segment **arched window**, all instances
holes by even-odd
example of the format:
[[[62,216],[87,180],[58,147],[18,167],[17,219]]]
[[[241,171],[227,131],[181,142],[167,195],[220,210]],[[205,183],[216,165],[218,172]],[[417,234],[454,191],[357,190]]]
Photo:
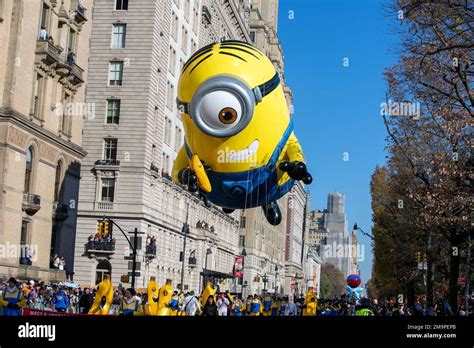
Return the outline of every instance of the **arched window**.
[[[61,161],[58,161],[56,168],[55,180],[54,193],[54,201],[59,201],[60,188],[62,176],[62,165]]]
[[[33,161],[33,156],[34,156],[32,147],[29,147],[26,152],[25,169],[25,171],[24,192],[25,192],[29,193],[32,188],[32,181]]]
[[[105,273],[111,276],[111,270],[112,270],[111,266],[109,262],[105,260],[101,260],[97,265],[96,270],[96,284],[97,284],[104,280]]]

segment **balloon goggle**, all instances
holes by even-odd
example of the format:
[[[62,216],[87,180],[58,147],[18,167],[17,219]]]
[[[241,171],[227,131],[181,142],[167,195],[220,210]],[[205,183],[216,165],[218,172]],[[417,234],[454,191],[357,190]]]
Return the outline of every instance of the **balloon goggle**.
[[[280,81],[278,73],[274,73],[276,74],[268,81],[254,88],[250,88],[246,83],[239,79],[228,75],[221,75],[208,79],[200,85],[193,97],[191,102],[184,102],[177,99],[178,110],[189,115],[193,120],[197,126],[203,133],[220,138],[233,136],[241,131],[248,125],[252,118],[254,112],[254,108],[263,98],[274,90],[279,85]]]

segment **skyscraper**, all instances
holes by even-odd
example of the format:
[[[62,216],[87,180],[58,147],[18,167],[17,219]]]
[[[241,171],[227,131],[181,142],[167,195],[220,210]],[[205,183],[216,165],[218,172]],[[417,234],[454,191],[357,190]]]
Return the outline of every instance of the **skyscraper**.
[[[352,261],[351,246],[351,242],[348,233],[348,227],[345,212],[345,197],[339,192],[328,194],[327,211],[324,212],[324,227],[328,232],[327,236],[321,246],[321,255],[323,262],[332,264],[338,268],[345,276],[349,274],[351,270],[350,266]]]

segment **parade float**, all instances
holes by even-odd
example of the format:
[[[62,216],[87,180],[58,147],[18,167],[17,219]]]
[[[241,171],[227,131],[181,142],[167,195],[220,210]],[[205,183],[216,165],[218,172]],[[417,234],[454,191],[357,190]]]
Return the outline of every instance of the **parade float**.
[[[173,180],[177,183],[186,185],[189,191],[199,193],[206,203],[211,202],[223,208],[224,213],[230,213],[237,209],[244,209],[261,206],[269,224],[278,225],[283,217],[276,201],[291,189],[296,179],[310,185],[313,179],[307,170],[301,147],[293,131],[293,126],[278,72],[264,53],[247,43],[234,40],[229,40],[205,46],[193,54],[183,67],[179,81],[177,101],[185,131],[185,142],[178,155],[173,170]]]

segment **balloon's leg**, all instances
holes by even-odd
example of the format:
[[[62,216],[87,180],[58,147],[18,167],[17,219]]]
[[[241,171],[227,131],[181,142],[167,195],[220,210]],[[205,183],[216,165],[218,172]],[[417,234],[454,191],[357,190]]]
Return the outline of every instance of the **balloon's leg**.
[[[262,205],[263,212],[267,220],[270,224],[275,226],[280,224],[282,219],[282,215],[279,207],[277,203],[275,202],[271,202],[267,204],[263,206]]]

